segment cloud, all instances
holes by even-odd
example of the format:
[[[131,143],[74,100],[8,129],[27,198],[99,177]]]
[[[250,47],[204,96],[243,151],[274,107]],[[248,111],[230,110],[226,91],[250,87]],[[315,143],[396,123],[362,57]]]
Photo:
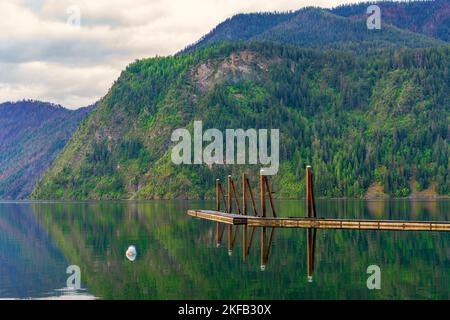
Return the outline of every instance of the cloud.
[[[168,55],[173,54],[195,41],[225,19],[237,13],[261,11],[276,11],[296,10],[302,7],[312,5],[326,7],[355,1],[337,0],[333,1],[263,0],[71,0],[10,0],[0,2],[0,11],[2,15],[0,22],[0,102],[23,99],[36,99],[54,102],[70,108],[75,108],[93,103],[104,95],[126,65],[137,59],[159,55]],[[80,27],[75,27],[79,17]]]

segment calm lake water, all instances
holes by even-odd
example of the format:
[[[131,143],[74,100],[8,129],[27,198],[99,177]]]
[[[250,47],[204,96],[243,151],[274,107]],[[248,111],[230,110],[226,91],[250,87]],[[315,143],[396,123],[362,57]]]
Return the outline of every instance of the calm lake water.
[[[317,230],[314,277],[312,283],[307,280],[306,229],[276,229],[269,261],[264,272],[260,271],[260,238],[258,229],[249,257],[243,261],[241,233],[238,235],[236,247],[229,257],[225,232],[223,245],[217,249],[215,238],[215,223],[191,218],[185,214],[187,209],[214,209],[214,202],[157,201],[151,202],[40,203],[0,203],[0,298],[90,298],[113,299],[450,299],[450,233],[341,230]],[[383,202],[351,200],[318,200],[317,205],[318,216],[332,218],[403,219],[416,220],[450,220],[450,201],[418,201],[396,200]],[[281,201],[276,203],[280,217],[305,216],[304,201]],[[78,265],[81,271],[81,289],[75,291],[66,289],[67,269],[68,265]],[[367,290],[366,282],[370,275],[365,272],[370,265],[378,265],[381,270],[381,290]],[[137,257],[134,262],[127,260],[125,253],[130,244],[137,248]]]

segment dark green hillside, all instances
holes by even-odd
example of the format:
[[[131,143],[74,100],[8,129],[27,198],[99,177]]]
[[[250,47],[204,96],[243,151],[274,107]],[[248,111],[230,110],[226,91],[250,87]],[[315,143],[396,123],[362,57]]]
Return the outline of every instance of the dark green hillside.
[[[259,167],[190,165],[178,166],[170,162],[171,143],[170,138],[174,129],[186,127],[192,129],[193,120],[202,120],[205,128],[279,128],[281,133],[280,172],[273,178],[278,197],[298,197],[304,194],[304,169],[306,164],[314,165],[317,193],[323,196],[363,196],[371,184],[376,183],[392,196],[404,196],[428,188],[436,193],[446,194],[450,192],[448,133],[450,110],[449,80],[450,48],[386,50],[363,54],[301,49],[265,43],[248,43],[212,47],[173,57],[146,59],[130,64],[88,119],[84,122],[35,189],[33,197],[37,199],[87,199],[207,197],[212,195],[215,178],[246,171],[256,173]]]

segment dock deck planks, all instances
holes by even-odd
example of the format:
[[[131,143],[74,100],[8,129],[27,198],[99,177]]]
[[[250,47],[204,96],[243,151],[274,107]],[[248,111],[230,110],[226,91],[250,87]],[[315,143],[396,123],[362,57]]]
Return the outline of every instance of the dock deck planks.
[[[263,217],[248,216],[209,210],[188,210],[187,214],[191,216],[207,220],[233,225],[244,225],[252,227],[268,227],[291,228],[305,228],[328,229],[344,229],[367,230],[382,230],[405,231],[450,231],[450,222],[428,221],[429,222],[419,221],[406,221],[384,220],[337,219],[291,217],[287,218]]]

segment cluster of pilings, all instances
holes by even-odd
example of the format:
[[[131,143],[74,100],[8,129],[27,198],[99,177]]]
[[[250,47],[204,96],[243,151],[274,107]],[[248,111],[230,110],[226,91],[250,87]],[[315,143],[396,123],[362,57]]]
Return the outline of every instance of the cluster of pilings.
[[[241,205],[239,200],[238,193],[236,189],[236,185],[231,175],[227,177],[227,196],[225,196],[223,188],[219,179],[216,180],[216,211],[221,212],[221,199],[226,213],[233,213],[234,209],[236,214],[247,216],[249,213],[249,207],[248,203],[250,197],[250,202],[253,216],[258,217],[267,217],[267,197],[269,200],[272,216],[277,217],[272,193],[268,178],[261,169],[259,178],[260,188],[260,206],[258,210],[252,187],[249,179],[245,173],[241,177],[242,188]],[[271,228],[269,238],[268,244],[266,244],[267,231],[267,227],[261,227],[261,270],[264,270],[270,255],[275,228]],[[243,258],[246,259],[250,251],[255,235],[255,227],[251,227],[250,236],[248,240],[248,227],[243,224],[242,240],[243,238]],[[228,253],[230,256],[234,248],[239,230],[239,226],[235,226],[233,235],[233,226],[227,225]],[[221,223],[216,222],[216,243],[218,248],[221,244],[225,227]],[[233,209],[233,201],[235,205]]]
[[[217,212],[233,213],[245,216],[249,215],[249,201],[251,206],[253,216],[263,218],[267,217],[267,198],[269,201],[272,217],[277,218],[273,195],[269,181],[268,176],[264,174],[264,170],[261,170],[259,175],[260,205],[258,209],[253,190],[249,179],[244,172],[241,177],[241,188],[242,192],[241,201],[239,199],[236,184],[231,175],[227,176],[227,193],[226,196],[220,179],[216,179],[216,208]],[[269,260],[274,234],[275,227],[267,227],[261,226],[261,270],[264,271]],[[316,218],[316,213],[312,171],[311,166],[306,167],[306,180],[307,194],[306,205],[307,217],[312,218]],[[307,245],[308,279],[312,281],[312,274],[314,270],[314,259],[316,232],[315,228],[307,229]],[[244,261],[249,254],[255,235],[255,226],[250,227],[250,235],[248,235],[248,225],[242,225],[243,255]],[[228,224],[227,229],[228,254],[231,255],[235,246],[239,230],[239,225],[235,226]],[[225,225],[216,221],[216,245],[220,248],[225,230]],[[267,243],[267,229],[270,229],[269,239]]]

